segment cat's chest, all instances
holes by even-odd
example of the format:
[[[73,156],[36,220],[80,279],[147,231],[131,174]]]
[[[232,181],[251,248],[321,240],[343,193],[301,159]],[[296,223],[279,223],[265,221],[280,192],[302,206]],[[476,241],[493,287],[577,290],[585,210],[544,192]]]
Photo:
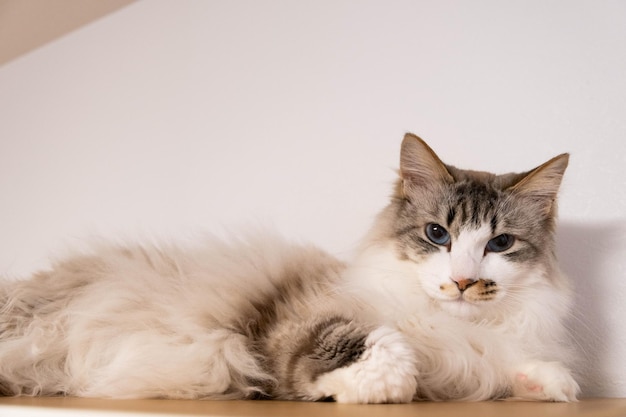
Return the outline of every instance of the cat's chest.
[[[470,334],[475,326],[473,323],[464,321],[442,314],[436,314],[420,312],[416,313],[397,318],[395,322],[396,327],[408,337],[433,338],[441,337],[447,333],[454,334]]]
[[[484,359],[490,357],[501,359],[505,356],[510,356],[512,352],[517,352],[517,346],[521,347],[521,343],[517,340],[517,336],[506,331],[505,326],[493,325],[483,322],[477,323],[440,313],[436,314],[406,317],[397,320],[395,324],[397,329],[401,331],[418,351],[435,351],[442,355],[449,355],[453,357],[471,357]]]

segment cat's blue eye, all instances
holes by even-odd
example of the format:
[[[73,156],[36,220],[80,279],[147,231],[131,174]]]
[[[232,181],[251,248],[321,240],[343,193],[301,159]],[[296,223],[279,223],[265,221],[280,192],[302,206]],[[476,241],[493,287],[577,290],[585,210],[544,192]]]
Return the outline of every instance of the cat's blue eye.
[[[425,233],[429,240],[438,245],[447,245],[450,241],[450,234],[445,228],[438,224],[431,223],[426,225]]]
[[[486,250],[490,252],[502,252],[507,250],[512,247],[515,241],[514,237],[508,234],[502,234],[493,238],[487,243]]]

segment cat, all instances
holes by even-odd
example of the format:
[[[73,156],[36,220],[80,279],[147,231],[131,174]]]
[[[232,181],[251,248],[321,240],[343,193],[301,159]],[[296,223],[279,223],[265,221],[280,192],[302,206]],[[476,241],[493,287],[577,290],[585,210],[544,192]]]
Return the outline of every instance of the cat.
[[[568,367],[574,358],[564,323],[571,305],[571,289],[556,263],[554,243],[557,194],[569,157],[565,153],[526,173],[500,175],[459,169],[445,164],[421,138],[407,133],[401,145],[399,177],[390,201],[365,237],[354,260],[347,264],[312,246],[292,243],[271,234],[252,234],[226,242],[210,239],[195,247],[98,244],[88,252],[70,257],[27,279],[2,282],[0,289],[0,392],[4,395],[57,395],[116,398],[332,400],[349,403],[398,403],[416,400],[483,400],[511,398],[548,401],[575,401],[580,390]]]

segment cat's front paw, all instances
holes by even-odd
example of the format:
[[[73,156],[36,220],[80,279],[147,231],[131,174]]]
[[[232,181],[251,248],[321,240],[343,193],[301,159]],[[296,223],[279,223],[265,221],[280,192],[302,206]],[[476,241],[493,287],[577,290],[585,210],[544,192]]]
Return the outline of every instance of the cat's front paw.
[[[531,361],[524,364],[515,370],[513,377],[512,388],[512,396],[515,398],[540,401],[552,401],[561,402],[576,401],[576,397],[580,390],[578,385],[569,372],[563,365],[558,362]]]
[[[388,327],[380,327],[370,333],[365,342],[365,350],[357,361],[345,367],[337,369],[322,375],[314,382],[314,390],[321,397],[333,397],[337,402],[346,403],[401,403],[413,401],[417,386],[417,372],[414,352],[401,333]]]

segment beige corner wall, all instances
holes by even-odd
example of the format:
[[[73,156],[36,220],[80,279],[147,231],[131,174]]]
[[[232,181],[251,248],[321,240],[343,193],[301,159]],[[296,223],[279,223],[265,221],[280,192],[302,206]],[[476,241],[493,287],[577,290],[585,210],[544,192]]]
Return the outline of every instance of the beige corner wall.
[[[0,0],[0,66],[51,41],[129,4],[137,0]]]

